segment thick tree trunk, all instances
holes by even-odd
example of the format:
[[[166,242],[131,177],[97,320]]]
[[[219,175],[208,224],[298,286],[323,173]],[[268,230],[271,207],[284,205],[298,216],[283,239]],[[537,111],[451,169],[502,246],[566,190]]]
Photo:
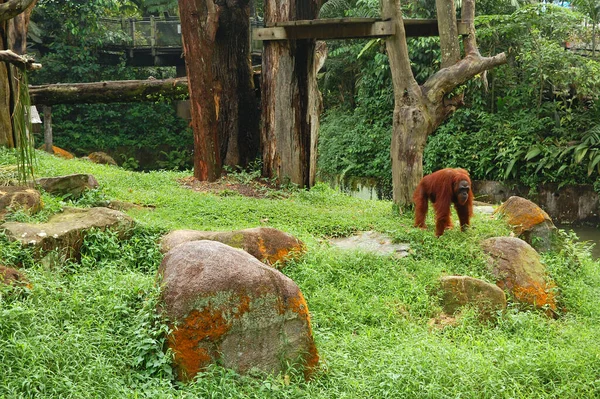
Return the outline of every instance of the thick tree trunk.
[[[261,93],[262,105],[262,119],[261,142],[263,161],[263,175],[270,177],[277,177],[280,182],[289,181],[303,187],[310,186],[311,127],[315,120],[309,116],[311,86],[309,80],[316,79],[314,71],[314,58],[315,40],[291,40],[289,41],[265,41],[263,52]],[[278,22],[316,18],[321,4],[319,0],[296,1],[292,0],[266,0],[265,5],[265,25],[270,26]]]
[[[212,0],[179,0],[183,40],[189,86],[192,126],[194,133],[194,175],[197,179],[213,181],[220,177],[223,161],[228,165],[246,164],[258,154],[258,127],[259,121],[257,101],[254,91],[249,51],[249,7],[248,0],[242,0],[235,2],[224,2]]]
[[[218,111],[217,115],[220,147],[220,155],[224,165],[233,166],[246,166],[259,155],[259,105],[254,90],[254,84],[250,58],[249,35],[249,0],[240,1],[220,5],[219,28],[216,35],[215,60],[213,67],[214,76],[221,91],[217,106]]]
[[[466,56],[461,61],[455,36],[456,19],[452,0],[437,0],[438,12],[438,24],[441,35],[442,58],[443,68],[431,77],[421,86],[417,84],[412,73],[406,42],[406,37],[399,0],[381,0],[382,19],[388,18],[395,22],[396,34],[385,40],[391,67],[395,101],[391,150],[392,164],[393,196],[394,202],[401,207],[411,203],[413,193],[423,174],[422,158],[427,138],[458,106],[462,105],[462,96],[448,97],[453,90],[477,74],[506,62],[504,53],[488,58],[481,57],[477,49],[474,25],[474,0],[463,0],[462,11],[462,20],[468,24],[469,34],[463,39]]]
[[[19,141],[12,116],[20,100],[18,94],[23,72],[11,63],[15,63],[22,68],[28,68],[27,63],[19,65],[19,61],[15,59],[14,55],[23,55],[26,50],[26,35],[31,11],[36,1],[28,0],[18,0],[4,1],[0,0],[0,50],[4,59],[0,63],[0,146],[15,147]],[[12,50],[10,52],[4,50]]]
[[[32,104],[42,104],[46,105],[65,104],[100,103],[156,101],[160,96],[167,97],[188,97],[188,83],[187,78],[174,78],[176,79],[153,80],[106,81],[104,82],[82,83],[51,84],[28,87]]]
[[[219,148],[217,120],[219,99],[221,95],[221,88],[216,85],[212,67],[214,61],[215,39],[219,21],[219,11],[213,0],[179,0],[179,5],[184,53],[186,58],[186,67],[189,84],[190,104],[192,119],[191,125],[194,133],[194,176],[200,180],[216,181],[221,175],[221,160]]]

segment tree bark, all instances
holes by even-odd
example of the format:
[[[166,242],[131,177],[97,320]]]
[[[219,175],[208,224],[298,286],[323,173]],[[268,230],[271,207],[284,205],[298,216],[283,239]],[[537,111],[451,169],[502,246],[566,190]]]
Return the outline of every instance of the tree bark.
[[[2,57],[0,64],[0,146],[15,147],[19,142],[18,137],[19,132],[15,127],[12,117],[16,107],[20,105],[19,90],[23,72],[11,63],[15,63],[23,68],[33,67],[33,63],[26,60],[23,65],[19,63],[25,59],[18,57],[26,52],[26,37],[29,19],[35,0],[13,0],[6,2],[0,1],[0,53]]]
[[[309,40],[265,41],[263,50],[261,94],[262,104],[262,119],[261,142],[263,162],[263,175],[270,177],[275,177],[281,182],[289,181],[303,187],[310,186],[311,132],[315,120],[308,115],[311,101],[308,95],[315,94],[309,88],[316,77],[314,73],[314,58],[315,40]],[[316,18],[321,4],[320,0],[295,1],[291,0],[266,0],[265,5],[265,25],[270,26],[278,22]]]
[[[54,152],[53,145],[52,122],[52,108],[49,106],[44,106],[43,109],[44,121],[43,119],[44,131],[44,150],[52,155]]]
[[[214,76],[221,91],[217,107],[218,111],[218,125],[220,148],[220,155],[224,165],[233,166],[246,166],[259,155],[259,124],[260,120],[258,99],[256,98],[251,64],[249,40],[250,28],[249,21],[250,11],[249,0],[239,0],[235,2],[219,4],[220,9],[219,18],[219,27],[216,34],[215,61],[213,65]]]
[[[212,67],[214,60],[215,40],[219,22],[219,9],[212,0],[179,0],[183,47],[186,60],[187,75],[189,84],[190,104],[192,119],[191,125],[194,133],[194,178],[205,181],[215,181],[221,176],[221,160],[219,148],[217,121],[219,99],[221,95],[221,88],[216,84]]]
[[[309,86],[308,99],[309,97],[309,108],[308,112],[311,131],[310,138],[310,150],[309,173],[309,188],[315,184],[316,176],[317,160],[318,138],[320,123],[320,115],[323,109],[323,103],[322,96],[318,88],[317,79],[317,74],[324,65],[327,57],[327,47],[325,41],[317,41],[314,56],[314,61],[312,73],[308,80]]]
[[[29,91],[32,104],[42,104],[46,105],[65,104],[99,103],[156,101],[160,96],[167,97],[188,97],[188,84],[187,77],[161,80],[143,80],[111,81],[87,83],[71,83],[30,86]]]
[[[456,63],[457,48],[453,38],[446,34],[456,25],[455,16],[449,5],[442,0],[437,0],[438,7],[442,6],[444,10],[438,10],[438,25],[443,39],[441,39],[443,68],[427,80],[422,86],[418,85],[411,71],[406,42],[406,37],[399,0],[382,0],[382,19],[390,18],[396,25],[396,34],[385,40],[391,67],[395,101],[391,150],[392,164],[393,198],[395,203],[401,207],[408,205],[412,202],[412,195],[423,174],[422,158],[427,138],[462,102],[462,96],[448,97],[453,90],[477,74],[507,62],[504,53],[488,58],[481,57],[476,46],[474,23],[474,0],[463,0],[462,11],[462,20],[467,23],[469,33],[463,40],[465,51],[465,57]]]
[[[0,21],[6,21],[15,17],[34,5],[38,0],[8,0],[0,5]]]
[[[259,119],[257,99],[254,93],[254,83],[250,61],[249,38],[249,7],[248,0],[229,1],[217,0],[179,0],[184,50],[189,84],[190,102],[194,135],[194,175],[197,179],[213,181],[220,177],[223,162],[228,165],[244,165],[257,156],[259,139],[258,132]]]

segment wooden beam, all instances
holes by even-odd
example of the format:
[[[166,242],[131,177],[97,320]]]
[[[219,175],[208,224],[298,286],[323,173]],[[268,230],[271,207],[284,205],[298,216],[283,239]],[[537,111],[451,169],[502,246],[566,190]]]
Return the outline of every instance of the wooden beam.
[[[375,37],[388,37],[395,34],[395,26],[391,21],[374,18],[339,18],[335,19],[300,20],[294,21],[279,22],[265,28],[258,28],[253,31],[253,40],[264,41],[275,40],[317,39],[321,40],[332,39],[345,39]],[[407,37],[438,36],[438,25],[436,19],[407,19],[403,22]],[[457,22],[458,35],[467,35],[467,26],[462,22]]]
[[[285,40],[308,39],[343,39],[367,37],[382,37],[389,36],[394,34],[394,26],[388,21],[340,23],[310,23],[318,20],[312,20],[310,21],[291,21],[299,24],[282,25],[266,28],[254,29],[253,36],[253,40]]]

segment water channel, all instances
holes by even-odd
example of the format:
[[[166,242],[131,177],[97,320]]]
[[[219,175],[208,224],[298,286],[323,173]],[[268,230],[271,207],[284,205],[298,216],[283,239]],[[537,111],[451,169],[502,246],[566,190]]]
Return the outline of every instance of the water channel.
[[[561,225],[557,225],[558,228],[567,231],[573,231],[578,237],[581,242],[585,241],[595,244],[591,250],[593,258],[597,260],[600,259],[600,228],[593,226],[581,226]]]

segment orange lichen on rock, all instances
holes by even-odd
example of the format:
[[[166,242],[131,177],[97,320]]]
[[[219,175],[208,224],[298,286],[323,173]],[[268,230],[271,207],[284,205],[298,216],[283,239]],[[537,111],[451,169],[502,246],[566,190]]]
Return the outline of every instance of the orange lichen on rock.
[[[307,352],[304,357],[304,375],[306,379],[309,379],[314,373],[319,362],[319,356],[312,334],[312,330],[309,311],[307,303],[302,293],[298,290],[297,295],[287,298],[284,304],[280,303],[280,314],[285,314],[286,311],[290,311],[297,314],[307,325],[307,330],[306,339],[308,343]]]
[[[545,211],[532,202],[520,197],[515,196],[511,197],[494,212],[507,218],[507,223],[512,227],[515,234],[520,235],[538,225],[547,221],[551,222],[551,219]]]
[[[538,308],[548,308],[554,311],[557,309],[554,294],[551,290],[551,286],[543,285],[534,282],[528,286],[514,286],[512,292],[515,298],[515,299],[522,303],[529,303]]]
[[[53,155],[61,157],[67,159],[73,159],[74,155],[67,151],[61,148],[56,146],[52,146],[53,154]],[[41,150],[44,150],[44,146],[38,148]]]
[[[201,311],[194,309],[190,313],[178,326],[171,326],[173,331],[169,337],[168,347],[173,350],[174,356],[174,360],[181,372],[182,376],[188,379],[192,379],[198,372],[212,362],[213,358],[209,350],[212,343],[229,331],[231,325],[223,316],[221,312],[205,309]]]
[[[272,265],[278,262],[283,262],[293,257],[294,254],[300,254],[305,252],[305,247],[303,243],[299,241],[296,245],[290,246],[283,246],[279,247],[275,245],[268,248],[263,237],[259,237],[257,241],[257,245],[259,256],[256,257],[268,264]]]

